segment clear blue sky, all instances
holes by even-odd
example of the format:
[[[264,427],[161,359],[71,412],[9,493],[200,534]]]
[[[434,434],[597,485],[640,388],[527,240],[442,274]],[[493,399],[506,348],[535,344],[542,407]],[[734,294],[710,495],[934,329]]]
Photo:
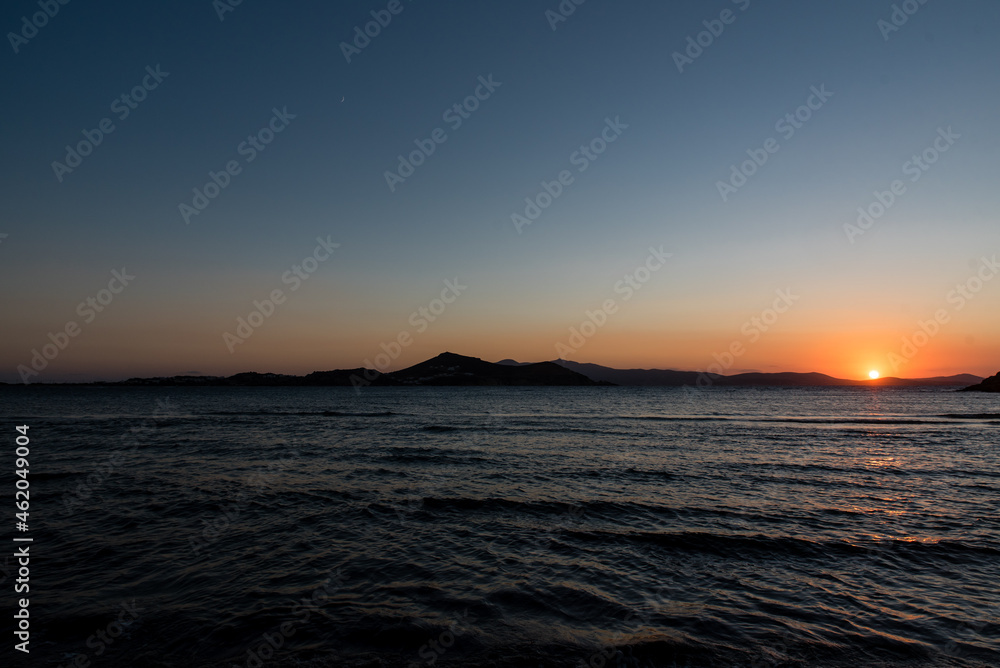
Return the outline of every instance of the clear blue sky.
[[[979,258],[1000,252],[997,186],[1000,4],[983,0],[929,1],[886,39],[877,22],[891,19],[892,2],[671,2],[588,0],[554,30],[544,14],[559,2],[409,2],[349,64],[339,47],[388,2],[244,2],[220,19],[212,2],[78,2],[68,3],[14,53],[9,35],[0,51],[3,98],[0,246],[0,380],[19,382],[17,370],[71,320],[83,330],[33,381],[247,370],[290,372],[358,366],[405,330],[416,335],[391,368],[409,365],[445,349],[492,359],[552,360],[557,343],[607,298],[618,298],[620,310],[573,358],[620,366],[702,368],[740,335],[741,324],[770,306],[776,289],[792,288],[803,298],[735,368],[815,370],[842,375],[881,365],[918,324],[944,305],[950,288],[974,275]],[[995,371],[1000,359],[1000,285],[988,283],[898,375]],[[510,216],[567,168],[575,179],[539,219],[517,233]],[[232,354],[222,337],[276,288],[288,299]],[[849,243],[844,227],[898,178],[908,189],[876,224]],[[406,181],[390,192],[384,175],[438,127],[449,137]],[[724,202],[716,184],[772,136],[781,149]],[[187,225],[178,208],[232,159],[242,172]],[[627,304],[613,287],[661,245],[674,255]],[[116,126],[77,168],[57,179],[52,165],[106,117]],[[916,183],[903,174],[903,165],[948,127],[961,136]],[[89,324],[76,308],[124,267],[137,277]],[[469,288],[424,332],[416,332],[409,315],[432,302],[455,276]],[[673,56],[725,9],[735,18],[680,74]],[[570,161],[575,150],[599,136],[608,117],[629,126],[583,173]],[[341,246],[296,291],[281,278],[328,236]],[[501,85],[454,131],[441,115],[491,75]],[[296,116],[251,163],[237,147],[270,122],[274,107]],[[814,85],[834,93],[787,141],[774,123],[806,102]],[[170,74],[122,121],[111,105],[157,67]],[[22,18],[40,11],[37,2],[15,0],[0,11],[3,32],[21,32]],[[833,332],[845,342],[828,361],[811,344]]]

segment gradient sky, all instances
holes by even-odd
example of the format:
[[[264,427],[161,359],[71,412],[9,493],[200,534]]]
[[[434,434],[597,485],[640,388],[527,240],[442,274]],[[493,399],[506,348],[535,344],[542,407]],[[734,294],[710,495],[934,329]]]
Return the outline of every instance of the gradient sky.
[[[4,46],[0,240],[0,380],[9,382],[71,320],[81,329],[32,381],[51,381],[254,370],[290,373],[362,366],[405,331],[413,340],[388,367],[401,368],[446,350],[488,359],[546,360],[558,357],[556,346],[609,298],[619,309],[567,358],[612,366],[705,369],[720,355],[724,371],[816,371],[858,379],[874,368],[903,378],[967,372],[991,376],[1000,366],[1000,278],[985,280],[959,310],[954,291],[1000,252],[999,132],[1000,4],[986,0],[930,1],[885,39],[877,22],[891,20],[893,2],[587,1],[553,31],[545,14],[559,2],[411,2],[348,64],[339,46],[388,2],[243,2],[221,20],[210,0],[191,2],[70,2],[15,53],[8,37]],[[566,168],[575,180],[534,223],[517,232],[510,216]],[[383,174],[440,126],[449,138],[392,193]],[[177,207],[235,158],[243,171],[187,225]],[[716,184],[773,136],[781,148],[725,203]],[[116,128],[60,184],[51,167],[106,117]],[[851,244],[844,228],[897,178],[907,187],[882,217]],[[277,288],[287,299],[232,353],[223,337]],[[236,148],[270,121],[274,107],[297,116],[251,164]],[[123,268],[137,278],[88,324],[76,308]],[[673,56],[727,8],[736,19],[680,73]],[[455,131],[441,117],[489,75],[502,85]],[[582,174],[570,155],[599,135],[610,117],[629,126]],[[774,125],[823,85],[834,95],[787,140]],[[341,245],[296,291],[281,277],[313,252],[319,236]],[[614,287],[660,247],[673,256],[628,301]],[[961,137],[914,183],[903,167],[948,128]],[[110,105],[158,66],[169,75],[122,121]],[[423,332],[410,319],[456,277],[467,289]],[[947,319],[894,369],[889,357],[941,310]],[[774,303],[777,290],[790,290],[799,300],[756,336],[752,322]],[[36,2],[5,2],[0,20],[4,33],[22,30],[22,17],[40,11]],[[745,351],[730,362],[722,353],[736,343]]]

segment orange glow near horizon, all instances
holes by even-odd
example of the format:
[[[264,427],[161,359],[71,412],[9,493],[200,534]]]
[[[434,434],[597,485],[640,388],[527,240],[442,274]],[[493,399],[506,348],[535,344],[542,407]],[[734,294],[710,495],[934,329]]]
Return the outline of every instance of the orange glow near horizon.
[[[691,330],[637,327],[624,318],[609,322],[564,358],[611,367],[708,371],[729,375],[747,372],[816,372],[848,380],[869,381],[871,370],[879,370],[879,377],[920,378],[968,373],[987,378],[1000,369],[1000,340],[984,335],[972,338],[964,328],[943,332],[908,358],[901,352],[901,335],[890,328],[852,331],[839,321],[841,329],[804,327],[791,321],[787,329],[776,328],[755,339],[730,328]],[[220,334],[232,325],[225,315],[211,320],[210,326],[196,327],[183,320],[154,320],[143,325],[125,324],[115,329],[112,314],[57,357],[40,380],[101,378],[111,380],[139,376],[182,375],[194,372],[206,375],[227,375],[247,371],[304,374],[318,370],[357,368],[376,361],[385,344],[389,348],[407,323],[396,318],[366,323],[361,317],[351,321],[353,332],[323,314],[270,321],[230,355]],[[487,322],[457,313],[417,336],[380,370],[397,371],[447,351],[495,362],[508,358],[523,362],[538,362],[560,358],[556,345],[568,343],[570,327],[541,323]],[[43,344],[33,332],[13,330],[9,358],[1,360],[11,369],[30,362],[32,349]],[[218,333],[206,337],[202,330]]]

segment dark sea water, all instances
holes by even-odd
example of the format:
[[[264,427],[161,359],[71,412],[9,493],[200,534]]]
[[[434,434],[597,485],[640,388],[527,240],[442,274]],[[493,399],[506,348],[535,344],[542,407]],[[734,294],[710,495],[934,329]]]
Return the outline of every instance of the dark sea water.
[[[369,388],[359,396],[350,388],[234,389],[0,388],[0,416],[8,445],[3,476],[13,490],[14,425],[30,424],[31,532],[14,534],[10,507],[5,535],[31,535],[31,666],[135,666],[997,666],[1000,661],[1000,396],[911,389],[711,389],[694,393],[672,388]],[[13,558],[4,563],[5,610],[13,610]]]

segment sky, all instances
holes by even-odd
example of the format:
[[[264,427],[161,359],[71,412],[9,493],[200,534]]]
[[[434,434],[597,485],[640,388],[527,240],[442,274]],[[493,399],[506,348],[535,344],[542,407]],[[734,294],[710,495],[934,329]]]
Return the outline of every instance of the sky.
[[[715,371],[815,371],[846,378],[996,373],[1000,364],[1000,190],[997,186],[1000,4],[986,0],[791,2],[736,1],[360,2],[57,2],[13,0],[0,9],[3,158],[0,167],[0,382],[56,382],[182,374],[297,373],[340,368],[400,369],[446,351],[493,360],[541,361],[562,358],[619,367]]]

